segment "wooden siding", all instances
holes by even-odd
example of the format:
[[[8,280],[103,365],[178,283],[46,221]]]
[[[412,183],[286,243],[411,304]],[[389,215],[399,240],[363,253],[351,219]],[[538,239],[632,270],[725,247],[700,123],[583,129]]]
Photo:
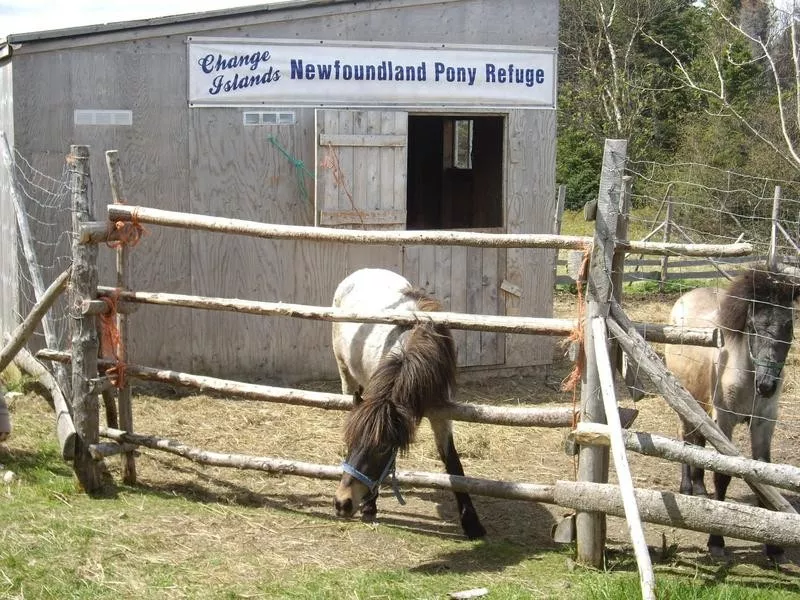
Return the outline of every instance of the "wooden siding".
[[[13,331],[19,321],[16,313],[18,306],[17,252],[15,215],[10,199],[11,174],[0,165],[0,240],[2,240],[2,252],[0,252],[0,333]],[[6,61],[0,64],[0,131],[4,132],[9,145],[13,146],[14,141],[12,93],[12,62]]]
[[[241,108],[189,109],[186,98],[186,35],[318,39],[544,46],[557,46],[558,4],[555,0],[443,0],[380,0],[351,3],[320,3],[300,9],[280,10],[80,36],[24,41],[13,56],[13,111],[16,148],[44,173],[59,174],[70,144],[88,144],[92,154],[93,199],[99,217],[110,198],[103,152],[118,149],[130,203],[175,210],[293,224],[313,224],[314,198],[304,198],[297,184],[297,169],[268,140],[269,134],[312,171],[316,171],[318,142],[313,109],[297,109],[297,125],[243,127]],[[131,254],[131,280],[137,289],[328,305],[337,283],[350,271],[368,265],[404,270],[402,253],[396,248],[250,240],[152,227]],[[291,319],[270,319],[144,306],[131,317],[132,349],[128,357],[133,362],[244,379],[293,380],[335,376],[329,324]],[[420,251],[421,277],[431,278],[455,308],[481,307],[497,293],[510,313],[542,315],[551,311],[550,290],[538,290],[535,282],[546,280],[552,266],[545,251],[495,251],[496,259],[463,249]],[[548,231],[553,216],[555,111],[513,111],[508,126],[518,133],[509,144],[506,189],[508,231]],[[504,343],[507,365],[529,365],[550,362],[550,341],[498,342],[496,358],[485,352],[485,340],[459,332],[476,361],[500,360]],[[495,286],[471,297],[453,293],[452,283],[441,276],[449,260],[451,276],[466,281],[468,273],[496,272],[499,283],[505,278],[524,289],[520,300],[510,299]],[[77,108],[132,110],[133,127],[74,126],[73,111]],[[397,166],[382,161],[379,187],[373,190],[371,177],[361,182],[369,197],[386,197],[393,184],[383,171]],[[111,283],[112,252],[102,251],[101,282]],[[3,279],[11,267],[1,265]],[[313,196],[314,184],[305,180]],[[9,311],[3,304],[1,318]]]
[[[470,44],[538,46],[557,48],[559,5],[556,0],[389,0],[330,2],[321,0],[304,6],[288,7],[274,6],[265,11],[196,20],[167,19],[160,25],[126,28],[114,24],[75,29],[76,35],[48,34],[11,36],[13,42],[25,42],[34,51],[51,51],[103,44],[148,40],[171,37],[180,40],[189,35],[278,38],[392,41],[423,43],[438,42]]]
[[[494,315],[501,314],[498,293],[505,266],[506,250],[440,246],[416,246],[404,248],[402,273],[410,281],[428,291],[440,300],[445,311]],[[493,332],[463,331],[453,330],[458,353],[458,365],[463,367],[483,366],[503,364],[505,336]]]

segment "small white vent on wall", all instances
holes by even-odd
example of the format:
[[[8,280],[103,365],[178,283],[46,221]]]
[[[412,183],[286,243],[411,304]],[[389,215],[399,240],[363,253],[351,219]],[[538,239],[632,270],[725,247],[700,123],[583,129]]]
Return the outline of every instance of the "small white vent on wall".
[[[262,111],[245,111],[243,114],[243,123],[245,126],[262,125],[292,125],[296,123],[296,116],[294,112]]]
[[[100,125],[123,126],[132,126],[132,110],[112,110],[76,109],[74,112],[74,125]]]

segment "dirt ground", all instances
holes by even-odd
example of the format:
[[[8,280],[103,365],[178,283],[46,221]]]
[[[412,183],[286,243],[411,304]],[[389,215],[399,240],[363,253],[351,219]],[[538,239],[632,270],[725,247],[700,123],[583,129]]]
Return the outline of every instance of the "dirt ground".
[[[338,464],[344,451],[341,436],[344,414],[249,401],[225,402],[203,395],[183,395],[155,398],[138,392],[135,402],[136,431],[155,434],[208,449],[294,459],[323,464]],[[306,554],[310,543],[329,567],[348,562],[340,544],[331,544],[330,556],[323,556],[326,536],[339,536],[331,509],[335,482],[292,477],[275,477],[265,473],[203,467],[169,455],[143,450],[138,462],[139,483],[154,489],[213,502],[254,505],[330,519],[331,529],[311,523],[315,535],[294,537],[292,543],[281,542],[281,556],[290,562],[292,550]],[[559,479],[575,479],[577,460],[564,452],[566,430],[520,428],[456,423],[456,443],[468,476],[551,484]],[[492,379],[460,385],[459,394],[463,401],[501,405],[572,406],[578,399],[559,388],[572,367],[562,346],[554,347],[554,364],[544,376]],[[476,508],[490,536],[537,550],[552,548],[551,527],[567,510],[541,504],[475,497]],[[380,522],[440,537],[461,536],[451,493],[414,488],[405,492],[406,506],[400,506],[386,490],[378,502]],[[773,445],[773,461],[800,465],[800,352],[796,343],[787,366],[779,423]],[[705,555],[706,535],[655,525],[646,525],[647,542],[658,551],[667,549],[692,569]],[[676,437],[677,420],[660,397],[650,394],[635,404],[621,391],[620,404],[640,410],[632,429]],[[629,458],[635,486],[677,491],[680,467],[663,461],[631,454]],[[425,421],[410,452],[398,461],[399,470],[443,471]],[[369,537],[350,529],[360,556],[377,556],[384,564],[389,551],[393,564],[417,568],[424,557],[403,544],[368,551]],[[634,320],[664,323],[675,297],[627,297],[624,306]],[[734,561],[766,565],[759,544],[729,539],[728,548]],[[624,550],[630,539],[623,519],[608,518],[609,543]],[[575,317],[576,296],[565,294],[555,297],[555,317]],[[730,499],[753,504],[754,498],[748,487],[735,478],[728,493]],[[337,392],[338,382],[315,382],[302,387]],[[735,442],[749,456],[747,430],[738,428]],[[788,560],[800,565],[800,548],[787,551]],[[800,509],[800,497],[788,493],[789,500]]]

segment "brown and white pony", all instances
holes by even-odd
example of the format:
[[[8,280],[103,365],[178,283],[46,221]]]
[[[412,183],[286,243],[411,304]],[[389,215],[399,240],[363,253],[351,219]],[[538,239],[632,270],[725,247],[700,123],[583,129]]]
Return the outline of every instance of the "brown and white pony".
[[[665,351],[666,365],[694,397],[711,415],[729,439],[736,424],[749,422],[752,458],[770,462],[771,442],[778,415],[778,404],[782,383],[782,372],[793,338],[793,306],[800,293],[797,277],[782,273],[772,273],[765,267],[761,269],[748,269],[736,277],[724,291],[711,288],[698,288],[681,296],[672,309],[671,320],[674,325],[690,327],[719,327],[723,331],[724,345],[720,348],[668,345]],[[683,464],[680,493],[707,496],[703,469]],[[723,501],[731,476],[714,473],[714,498]],[[704,446],[706,440],[686,423],[681,423],[681,438],[692,444]],[[711,555],[724,556],[724,538],[719,535],[710,535],[708,544]],[[766,553],[774,559],[782,554],[781,547],[766,545]]]
[[[427,417],[431,424],[439,454],[448,474],[463,476],[464,471],[453,441],[451,421],[435,415],[435,410],[453,401],[455,389],[456,353],[452,335],[448,328],[423,320],[413,326],[359,323],[333,323],[333,348],[341,379],[343,393],[353,395],[354,407],[348,415],[344,435],[348,454],[343,466],[344,473],[335,494],[334,506],[338,516],[351,517],[359,508],[365,518],[373,518],[377,511],[375,503],[381,483],[390,476],[395,494],[402,501],[394,478],[395,458],[398,452],[405,452],[412,442],[422,417]],[[354,311],[406,310],[431,311],[439,309],[439,302],[420,290],[413,289],[405,278],[391,271],[380,269],[360,269],[340,282],[334,296],[333,306]],[[455,492],[462,528],[468,538],[475,539],[485,534],[469,495],[462,492]]]

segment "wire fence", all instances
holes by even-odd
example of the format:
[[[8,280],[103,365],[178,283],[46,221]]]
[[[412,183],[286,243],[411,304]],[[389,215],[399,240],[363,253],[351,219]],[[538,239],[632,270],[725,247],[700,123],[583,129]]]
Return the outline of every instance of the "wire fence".
[[[645,161],[629,161],[627,171],[634,179],[632,203],[635,209],[630,218],[642,229],[653,231],[660,229],[675,241],[697,243],[730,243],[738,240],[753,244],[755,255],[765,256],[769,253],[772,225],[772,212],[777,187],[780,197],[780,209],[778,221],[782,230],[777,239],[778,254],[787,259],[796,260],[800,235],[800,182],[768,179],[695,163],[664,164]],[[670,224],[667,230],[667,207],[672,206]]]
[[[765,269],[774,230],[776,256],[782,266],[797,269],[800,265],[800,182],[773,180],[694,163],[665,164],[643,161],[629,161],[626,174],[633,176],[632,212],[629,218],[632,227],[639,231],[647,231],[653,241],[671,241],[685,243],[720,243],[747,242],[753,245],[754,255],[743,260],[708,260],[708,269],[698,272],[703,261],[670,258],[666,280],[686,280],[686,290],[699,284],[690,280],[701,274],[709,275],[717,271],[717,277],[702,284],[718,288],[720,293],[731,284],[727,279],[735,277],[745,267]],[[787,431],[789,438],[800,440],[800,350],[795,342],[784,362],[778,416],[772,422]],[[716,407],[717,412],[726,412],[744,423],[767,400],[759,396],[753,385],[752,396],[734,407]],[[753,310],[761,310],[767,302],[763,293],[754,290]],[[792,321],[797,324],[797,302],[774,303],[786,307]],[[755,381],[755,369],[746,369],[743,380]],[[773,209],[776,197],[780,199],[777,221],[773,224]],[[749,325],[740,333],[761,336],[766,334],[751,330]],[[652,271],[642,270],[643,279],[654,278]],[[790,285],[800,285],[800,276],[789,279]],[[635,259],[625,262],[628,269],[635,268]],[[729,362],[727,369],[738,369]]]
[[[9,177],[20,199],[30,234],[23,243],[21,231],[19,235],[17,273],[19,280],[20,306],[15,309],[21,321],[37,300],[35,277],[40,279],[46,289],[71,263],[72,225],[70,202],[69,173],[66,164],[60,173],[49,175],[35,168],[24,155],[13,149],[13,170]],[[68,312],[66,295],[62,295],[51,309],[48,316],[55,339],[51,343],[55,342],[59,348],[67,348],[69,337]],[[48,346],[40,327],[30,341],[30,346],[35,349]],[[28,258],[23,251],[23,244],[28,244]]]

